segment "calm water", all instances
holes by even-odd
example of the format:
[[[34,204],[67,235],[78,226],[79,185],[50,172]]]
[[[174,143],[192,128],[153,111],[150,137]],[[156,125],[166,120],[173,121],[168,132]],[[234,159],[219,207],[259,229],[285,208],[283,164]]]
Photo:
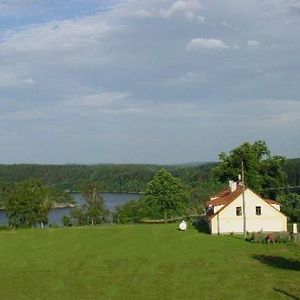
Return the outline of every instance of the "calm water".
[[[106,206],[110,211],[114,211],[115,207],[118,205],[123,204],[129,201],[130,200],[136,200],[140,198],[142,196],[139,194],[134,194],[114,193],[103,193],[101,194],[105,202]],[[69,216],[70,216],[70,214],[71,208],[59,208],[55,209],[52,209],[49,213],[49,224],[56,225],[62,225],[61,220],[64,215]],[[83,205],[84,201],[83,197],[80,194],[74,193],[70,195],[72,195],[78,205]],[[5,212],[6,211],[0,210],[0,225],[7,225],[7,220]]]

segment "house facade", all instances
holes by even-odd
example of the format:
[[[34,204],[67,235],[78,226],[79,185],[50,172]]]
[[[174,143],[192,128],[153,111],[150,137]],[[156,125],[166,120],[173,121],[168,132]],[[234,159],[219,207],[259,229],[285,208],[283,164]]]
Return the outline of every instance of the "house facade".
[[[216,196],[211,198],[206,204],[206,215],[211,234],[243,233],[245,221],[246,232],[256,232],[260,231],[269,232],[280,232],[287,231],[287,218],[284,214],[280,212],[280,203],[272,200],[268,200],[264,199],[245,186],[243,194],[243,188],[241,185],[231,181],[228,188],[223,191]],[[243,215],[243,195],[244,193],[245,204],[245,219]]]

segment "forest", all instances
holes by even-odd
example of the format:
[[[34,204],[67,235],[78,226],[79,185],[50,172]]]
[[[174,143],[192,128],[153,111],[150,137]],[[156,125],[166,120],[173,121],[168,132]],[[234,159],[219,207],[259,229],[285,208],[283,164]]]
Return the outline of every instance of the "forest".
[[[80,191],[90,182],[98,181],[101,182],[101,190],[108,192],[143,192],[147,184],[158,170],[163,167],[175,177],[179,178],[181,182],[191,188],[194,188],[207,181],[211,175],[211,170],[219,163],[213,162],[188,165],[168,165],[164,166],[160,165],[110,164],[88,165],[49,165],[27,164],[0,165],[0,181],[7,183],[15,183],[24,181],[30,178],[40,179],[44,183],[61,191]],[[286,160],[284,164],[284,169],[287,175],[287,186],[293,191],[300,191],[300,158]]]
[[[110,164],[88,165],[48,165],[26,164],[0,165],[0,181],[7,183],[15,183],[24,181],[30,178],[40,179],[44,183],[61,191],[81,191],[90,182],[100,181],[101,185],[101,190],[105,192],[133,192],[138,193],[144,191],[147,183],[151,180],[156,172],[162,167],[169,171],[173,176],[179,178],[183,184],[191,187],[195,187],[202,181],[208,178],[210,171],[217,163],[204,163],[197,165],[175,165],[171,166],[153,165],[144,165],[124,164],[120,165]]]
[[[229,179],[237,181],[241,170],[241,162],[243,162],[246,186],[252,189],[267,199],[279,200],[282,204],[282,211],[288,215],[292,221],[299,222],[300,218],[300,159],[289,159],[279,156],[272,156],[264,140],[251,143],[247,142],[232,150],[228,153],[220,152],[218,163],[204,163],[180,165],[136,165],[132,164],[66,165],[46,165],[26,164],[0,165],[0,171],[1,203],[8,213],[10,224],[15,224],[27,226],[38,223],[47,223],[47,211],[58,202],[68,202],[68,192],[80,192],[86,200],[86,205],[79,209],[75,210],[71,220],[65,220],[66,224],[72,223],[80,225],[106,222],[108,214],[102,198],[95,196],[101,192],[144,193],[141,201],[131,201],[124,205],[117,208],[113,218],[117,222],[139,221],[144,218],[164,218],[165,222],[168,218],[187,214],[192,215],[202,214],[207,200],[226,186]],[[22,204],[30,203],[34,206],[27,217],[28,207]],[[20,209],[16,209],[16,203],[20,204]],[[32,215],[32,211],[39,213]]]

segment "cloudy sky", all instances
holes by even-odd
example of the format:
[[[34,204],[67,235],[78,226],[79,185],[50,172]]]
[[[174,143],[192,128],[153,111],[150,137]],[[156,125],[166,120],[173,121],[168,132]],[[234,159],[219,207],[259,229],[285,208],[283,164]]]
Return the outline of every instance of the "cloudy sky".
[[[178,163],[198,161],[216,161],[221,151],[228,151],[245,141],[266,140],[273,154],[300,158],[300,0],[83,0],[0,0],[0,163]]]

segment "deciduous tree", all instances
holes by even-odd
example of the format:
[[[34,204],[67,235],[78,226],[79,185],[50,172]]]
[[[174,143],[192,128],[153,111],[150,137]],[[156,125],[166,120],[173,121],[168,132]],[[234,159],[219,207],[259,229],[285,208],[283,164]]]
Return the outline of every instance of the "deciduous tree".
[[[267,189],[273,188],[275,190],[276,188],[284,186],[286,183],[286,174],[284,170],[284,164],[285,158],[280,156],[272,156],[269,149],[264,141],[257,141],[251,144],[247,142],[232,150],[227,154],[223,152],[219,155],[220,164],[213,169],[212,171],[215,177],[221,181],[225,182],[231,179],[236,180],[241,172],[241,162],[243,161],[245,173],[245,184],[256,191],[270,196],[271,191]]]
[[[43,227],[48,221],[48,214],[49,210],[53,207],[54,201],[54,193],[52,189],[43,185],[41,181],[34,179],[30,179],[26,181],[18,184],[13,189],[9,194],[6,199],[5,204],[5,208],[9,223],[10,226],[17,227],[30,227],[39,224]]]
[[[92,182],[87,185],[83,190],[82,194],[86,202],[79,208],[73,210],[72,216],[75,220],[78,225],[83,225],[92,224],[90,225],[100,224],[106,222],[109,212],[106,208],[104,201],[100,193],[100,182]]]
[[[181,213],[186,203],[187,196],[183,186],[179,180],[175,178],[168,172],[164,169],[160,169],[153,178],[147,185],[145,193],[145,200],[147,204],[153,207],[157,207],[162,214],[166,224],[167,220],[167,217],[172,214]]]

